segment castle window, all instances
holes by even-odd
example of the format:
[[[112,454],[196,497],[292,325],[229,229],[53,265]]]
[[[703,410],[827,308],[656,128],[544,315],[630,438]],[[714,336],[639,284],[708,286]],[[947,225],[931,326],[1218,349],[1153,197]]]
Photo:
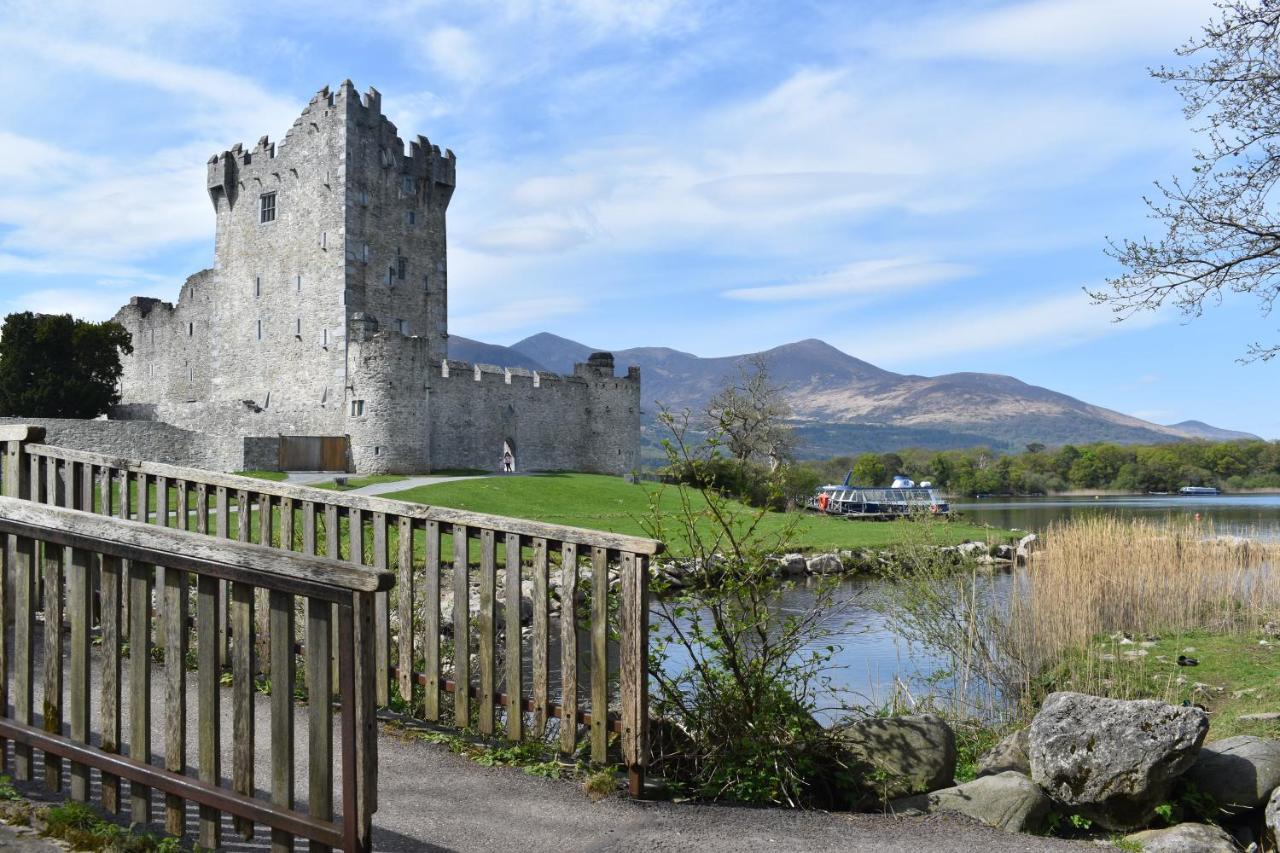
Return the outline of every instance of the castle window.
[[[397,278],[403,281],[406,277],[407,267],[407,258],[403,256],[397,257]]]
[[[409,336],[409,322],[403,319],[397,319],[396,322],[397,329],[402,335]]]
[[[297,318],[295,321],[295,336],[300,340],[302,335],[302,330],[301,319]]]
[[[396,272],[396,268],[394,266],[390,266],[388,269],[387,283],[389,286],[393,286]]]
[[[260,199],[260,223],[266,223],[274,221],[276,217],[276,192],[270,192],[262,195]]]
[[[380,456],[381,454],[381,447],[379,446],[375,446],[374,449],[374,455],[376,456]]]
[[[255,277],[254,290],[254,297],[261,297],[261,276]]]
[[[322,331],[322,348],[328,349],[329,342],[328,329],[324,328]]]
[[[299,273],[296,277],[296,291],[301,293],[302,287],[302,277]]]
[[[194,326],[193,322],[188,322],[188,335],[193,337]]]
[[[362,245],[362,260],[367,263],[369,259],[369,246],[367,242]]]
[[[261,341],[263,337],[262,321],[259,319],[256,326],[256,340]]]
[[[194,379],[194,371],[193,367],[188,367],[188,380],[189,384],[193,383]]]
[[[403,179],[403,188],[405,193],[413,193],[415,189],[415,184],[413,176],[407,175]]]
[[[263,405],[264,410],[265,409],[270,407],[271,399],[271,391],[268,391],[266,394]]]
[[[412,226],[416,224],[416,212],[412,210],[406,212],[406,220],[407,224]]]
[[[327,232],[322,232],[320,238],[320,248],[327,249]]]
[[[354,399],[351,402],[351,416],[356,417],[364,416],[364,402],[362,399],[358,400]]]
[[[424,291],[429,291],[430,287],[429,280],[429,275],[423,275],[423,285]]]

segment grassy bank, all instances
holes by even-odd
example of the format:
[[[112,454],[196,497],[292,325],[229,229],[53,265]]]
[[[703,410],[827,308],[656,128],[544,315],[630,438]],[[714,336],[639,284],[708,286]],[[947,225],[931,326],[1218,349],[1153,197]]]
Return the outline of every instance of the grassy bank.
[[[651,502],[665,515],[674,516],[679,510],[681,498],[677,487],[651,483],[629,484],[618,478],[586,474],[548,474],[510,477],[494,477],[429,485],[384,495],[389,498],[640,536],[647,535],[645,520],[651,516]],[[891,547],[916,539],[920,525],[910,521],[877,522],[857,521],[806,513],[799,517],[792,546],[804,550],[822,550]],[[956,522],[930,525],[930,537],[938,544],[953,544],[969,540],[1007,540],[1008,532]],[[761,532],[767,535],[780,532],[793,516],[767,512],[761,523]],[[674,552],[682,551],[680,542],[668,542]],[[685,492],[691,499],[700,501],[696,493]]]
[[[340,485],[334,480],[311,484],[315,488],[338,491],[349,491],[377,484],[395,483],[408,478],[404,475],[383,474],[385,475],[373,475],[358,477],[349,477],[345,479],[345,483]]]

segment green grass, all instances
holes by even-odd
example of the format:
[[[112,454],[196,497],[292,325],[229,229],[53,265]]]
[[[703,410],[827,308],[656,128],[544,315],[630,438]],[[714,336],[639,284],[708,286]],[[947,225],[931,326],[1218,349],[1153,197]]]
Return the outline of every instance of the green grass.
[[[239,476],[250,478],[274,481],[283,481],[287,479],[287,473],[276,471],[251,470],[233,472]]]
[[[1261,633],[1221,634],[1199,631],[1160,638],[1144,648],[1140,637],[1134,644],[1122,644],[1109,639],[1100,640],[1087,651],[1091,661],[1081,652],[1052,674],[1051,686],[1060,689],[1083,689],[1087,692],[1103,692],[1119,698],[1157,698],[1177,705],[1185,701],[1206,706],[1210,715],[1209,741],[1246,733],[1274,739],[1280,737],[1280,721],[1241,721],[1243,715],[1280,710],[1280,639],[1264,637]],[[1200,663],[1190,668],[1176,665],[1179,654],[1196,659]]]
[[[496,477],[428,485],[385,495],[389,498],[639,536],[648,535],[643,521],[650,515],[650,497],[654,495],[662,512],[672,518],[680,509],[677,487],[649,483],[629,484],[620,478],[586,474],[549,474],[513,477]],[[813,550],[891,546],[919,540],[919,522],[905,520],[886,522],[856,521],[807,513],[800,517],[792,547]],[[1008,538],[1007,532],[955,522],[933,525],[929,537],[939,544],[952,544],[971,539]],[[789,515],[771,512],[765,516],[760,530],[776,534],[789,521]],[[668,542],[674,552],[681,551],[679,542]]]
[[[310,485],[315,488],[338,491],[349,491],[371,485],[398,482],[408,478],[403,475],[375,475],[348,478],[345,484],[340,486],[334,480]]]

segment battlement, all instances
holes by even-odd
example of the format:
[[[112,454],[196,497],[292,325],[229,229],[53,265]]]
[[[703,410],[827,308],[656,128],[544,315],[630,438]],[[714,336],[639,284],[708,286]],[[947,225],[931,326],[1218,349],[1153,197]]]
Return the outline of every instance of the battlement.
[[[619,387],[630,385],[638,386],[641,370],[636,366],[630,366],[626,377],[616,377],[613,373],[613,356],[609,353],[596,353],[585,363],[575,364],[573,374],[567,375],[518,367],[504,367],[482,363],[474,363],[453,359],[443,359],[434,374],[442,379],[447,379],[508,384],[528,384],[535,388],[550,385],[572,384],[601,386],[605,383],[612,382]]]
[[[371,87],[361,96],[348,78],[333,92],[326,86],[315,94],[289,129],[279,147],[265,135],[249,150],[241,142],[224,151],[210,156],[208,163],[207,188],[215,205],[222,196],[234,204],[241,184],[252,179],[263,185],[270,177],[279,180],[286,169],[297,175],[299,164],[276,163],[289,150],[291,141],[300,133],[319,132],[326,124],[334,129],[351,128],[349,132],[372,134],[381,152],[383,167],[447,189],[444,200],[456,185],[456,156],[453,151],[434,144],[425,136],[418,135],[406,145],[399,135],[396,126],[382,112],[381,94]]]

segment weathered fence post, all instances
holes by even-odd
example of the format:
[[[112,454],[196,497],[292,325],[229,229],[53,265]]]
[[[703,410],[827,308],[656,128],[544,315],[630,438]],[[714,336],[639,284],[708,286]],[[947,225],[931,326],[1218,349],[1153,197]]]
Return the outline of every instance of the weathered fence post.
[[[0,629],[13,622],[15,626],[13,650],[9,648],[5,630],[0,630],[0,708],[8,707],[8,676],[11,660],[18,668],[15,677],[15,719],[30,724],[32,713],[32,653],[34,649],[33,594],[33,579],[37,545],[31,538],[9,537],[5,559],[5,575],[0,587]],[[45,431],[40,427],[18,425],[0,428],[0,440],[6,441],[2,488],[4,496],[31,500],[30,470],[25,453],[25,444],[43,442]],[[30,780],[32,751],[28,745],[15,744],[15,777],[21,780]],[[0,765],[7,745],[0,740]]]

